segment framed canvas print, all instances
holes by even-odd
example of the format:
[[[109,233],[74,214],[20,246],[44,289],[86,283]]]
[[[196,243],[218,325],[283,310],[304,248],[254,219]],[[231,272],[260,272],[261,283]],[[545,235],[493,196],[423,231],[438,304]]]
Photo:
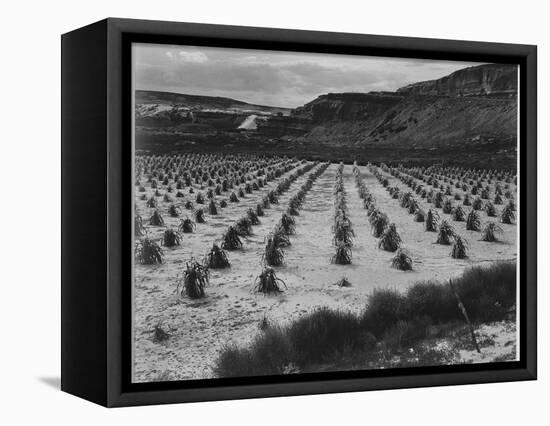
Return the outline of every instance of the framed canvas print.
[[[62,36],[62,390],[107,406],[118,406],[536,379],[536,46],[117,19],[107,19]]]

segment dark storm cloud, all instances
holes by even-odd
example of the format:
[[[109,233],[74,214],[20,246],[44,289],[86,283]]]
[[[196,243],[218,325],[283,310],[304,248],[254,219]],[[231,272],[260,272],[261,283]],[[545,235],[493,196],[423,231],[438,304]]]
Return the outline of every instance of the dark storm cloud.
[[[187,46],[136,45],[134,50],[135,64],[135,88],[141,89],[173,91],[183,93],[230,97],[252,103],[294,107],[310,101],[319,95],[330,92],[366,92],[376,90],[394,90],[409,83],[441,77],[451,72],[475,64],[437,61],[423,61],[411,59],[398,59],[337,55],[327,55],[304,53],[260,51],[237,49],[207,48]]]

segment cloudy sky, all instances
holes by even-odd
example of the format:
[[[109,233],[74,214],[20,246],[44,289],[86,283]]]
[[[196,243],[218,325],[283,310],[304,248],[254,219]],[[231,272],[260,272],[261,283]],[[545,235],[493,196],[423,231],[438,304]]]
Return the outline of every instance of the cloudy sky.
[[[296,107],[308,102],[320,95],[330,92],[365,92],[383,90],[391,91],[414,82],[439,78],[459,69],[479,64],[475,63],[357,56],[241,49],[143,44],[135,44],[134,49],[134,80],[136,89],[168,91],[178,93],[228,97],[256,104],[285,107]]]

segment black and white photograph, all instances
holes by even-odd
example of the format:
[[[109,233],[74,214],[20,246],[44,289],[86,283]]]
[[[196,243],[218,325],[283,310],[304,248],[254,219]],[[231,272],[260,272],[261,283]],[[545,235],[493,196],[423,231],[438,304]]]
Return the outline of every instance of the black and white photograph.
[[[493,363],[519,360],[518,266],[519,252],[519,67],[511,64],[182,45],[132,43],[133,236],[131,371],[132,383],[160,382]]]

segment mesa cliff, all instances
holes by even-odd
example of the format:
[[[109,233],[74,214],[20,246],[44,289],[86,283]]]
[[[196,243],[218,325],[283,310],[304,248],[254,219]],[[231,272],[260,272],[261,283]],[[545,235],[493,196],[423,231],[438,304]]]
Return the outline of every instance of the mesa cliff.
[[[345,93],[329,93],[321,95],[302,106],[292,109],[255,105],[233,99],[161,92],[139,91],[136,95],[136,145],[138,149],[182,149],[187,146],[196,149],[214,150],[223,148],[295,153],[323,158],[336,152],[359,158],[406,158],[411,159],[436,158],[475,163],[483,157],[497,164],[504,161],[511,167],[515,166],[518,106],[517,101],[518,75],[516,65],[489,64],[462,69],[440,79],[413,83],[391,92]]]

